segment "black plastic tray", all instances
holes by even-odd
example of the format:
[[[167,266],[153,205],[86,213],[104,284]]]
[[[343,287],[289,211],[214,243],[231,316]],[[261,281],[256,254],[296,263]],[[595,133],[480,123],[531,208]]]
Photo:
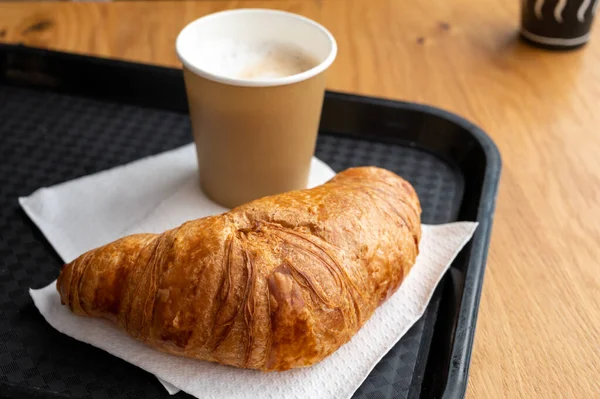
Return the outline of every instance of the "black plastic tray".
[[[40,288],[57,277],[62,262],[42,235],[18,207],[17,198],[37,189],[180,146],[191,141],[187,106],[181,70],[53,52],[20,46],[0,45],[0,397],[158,398],[168,396],[153,376],[96,348],[76,341],[57,332],[45,322],[33,305],[27,291],[29,287]],[[355,394],[355,398],[414,398],[463,397],[465,392],[472,344],[501,166],[500,157],[495,145],[483,131],[458,116],[428,106],[328,92],[325,100],[316,155],[338,171],[351,166],[373,164],[395,171],[412,182],[422,201],[424,223],[443,223],[458,220],[479,221],[479,226],[472,240],[460,254],[438,288],[424,316],[382,360]],[[175,397],[188,397],[183,392]]]

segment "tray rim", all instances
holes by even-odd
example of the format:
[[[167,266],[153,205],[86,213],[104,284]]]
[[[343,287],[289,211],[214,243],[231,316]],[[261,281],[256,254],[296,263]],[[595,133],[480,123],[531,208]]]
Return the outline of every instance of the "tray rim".
[[[463,251],[469,251],[464,280],[464,287],[458,312],[458,318],[451,347],[450,364],[442,396],[444,399],[463,398],[466,393],[474,337],[489,246],[502,165],[500,153],[495,143],[481,128],[464,118],[443,109],[424,104],[327,90],[324,99],[334,99],[356,103],[376,105],[391,109],[414,111],[444,119],[462,128],[471,135],[481,148],[486,164],[477,212],[476,220],[479,225],[471,241]],[[129,68],[145,68],[150,71],[172,74],[182,74],[180,69],[127,61],[119,59],[111,59],[26,46],[21,44],[0,43],[0,54],[14,52],[35,55],[52,56],[92,63],[99,66]],[[0,75],[0,85],[4,83]]]

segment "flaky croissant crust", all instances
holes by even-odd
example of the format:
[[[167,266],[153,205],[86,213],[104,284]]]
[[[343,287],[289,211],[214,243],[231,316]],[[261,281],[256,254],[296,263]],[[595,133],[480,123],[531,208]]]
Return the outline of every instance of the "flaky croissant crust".
[[[153,347],[168,353],[241,367],[265,370],[283,370],[311,365],[322,360],[348,341],[370,317],[378,306],[395,292],[415,262],[421,233],[419,200],[411,185],[392,172],[374,167],[347,169],[322,186],[259,199],[221,215],[194,220],[159,235],[143,234],[128,236],[86,253],[63,267],[57,282],[62,302],[76,314],[108,319],[122,327],[127,333]]]

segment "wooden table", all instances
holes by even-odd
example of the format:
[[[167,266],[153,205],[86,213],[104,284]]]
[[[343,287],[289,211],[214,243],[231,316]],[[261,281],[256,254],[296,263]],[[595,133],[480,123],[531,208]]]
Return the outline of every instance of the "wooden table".
[[[178,32],[186,23],[209,12],[241,6],[279,8],[303,14],[328,26],[339,42],[339,55],[327,78],[329,89],[427,103],[464,115],[490,133],[503,155],[504,169],[471,366],[468,398],[600,398],[600,33],[593,36],[590,45],[579,51],[559,53],[533,49],[517,41],[518,1],[494,0],[413,1],[405,0],[309,0],[223,1],[195,2],[75,3],[0,3],[0,40],[62,50],[178,67],[173,44]]]

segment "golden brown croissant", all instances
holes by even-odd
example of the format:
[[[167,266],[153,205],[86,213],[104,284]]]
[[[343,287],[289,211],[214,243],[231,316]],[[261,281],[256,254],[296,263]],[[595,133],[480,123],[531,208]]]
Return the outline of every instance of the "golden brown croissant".
[[[322,186],[264,198],[248,203],[221,215],[194,220],[159,235],[145,234],[132,235],[86,253],[63,267],[57,283],[62,302],[76,314],[106,318],[118,324],[129,334],[153,347],[172,354],[247,368],[266,370],[283,370],[311,365],[322,360],[348,341],[370,317],[378,306],[395,292],[415,262],[421,233],[419,200],[412,186],[394,173],[374,167],[347,169]]]

